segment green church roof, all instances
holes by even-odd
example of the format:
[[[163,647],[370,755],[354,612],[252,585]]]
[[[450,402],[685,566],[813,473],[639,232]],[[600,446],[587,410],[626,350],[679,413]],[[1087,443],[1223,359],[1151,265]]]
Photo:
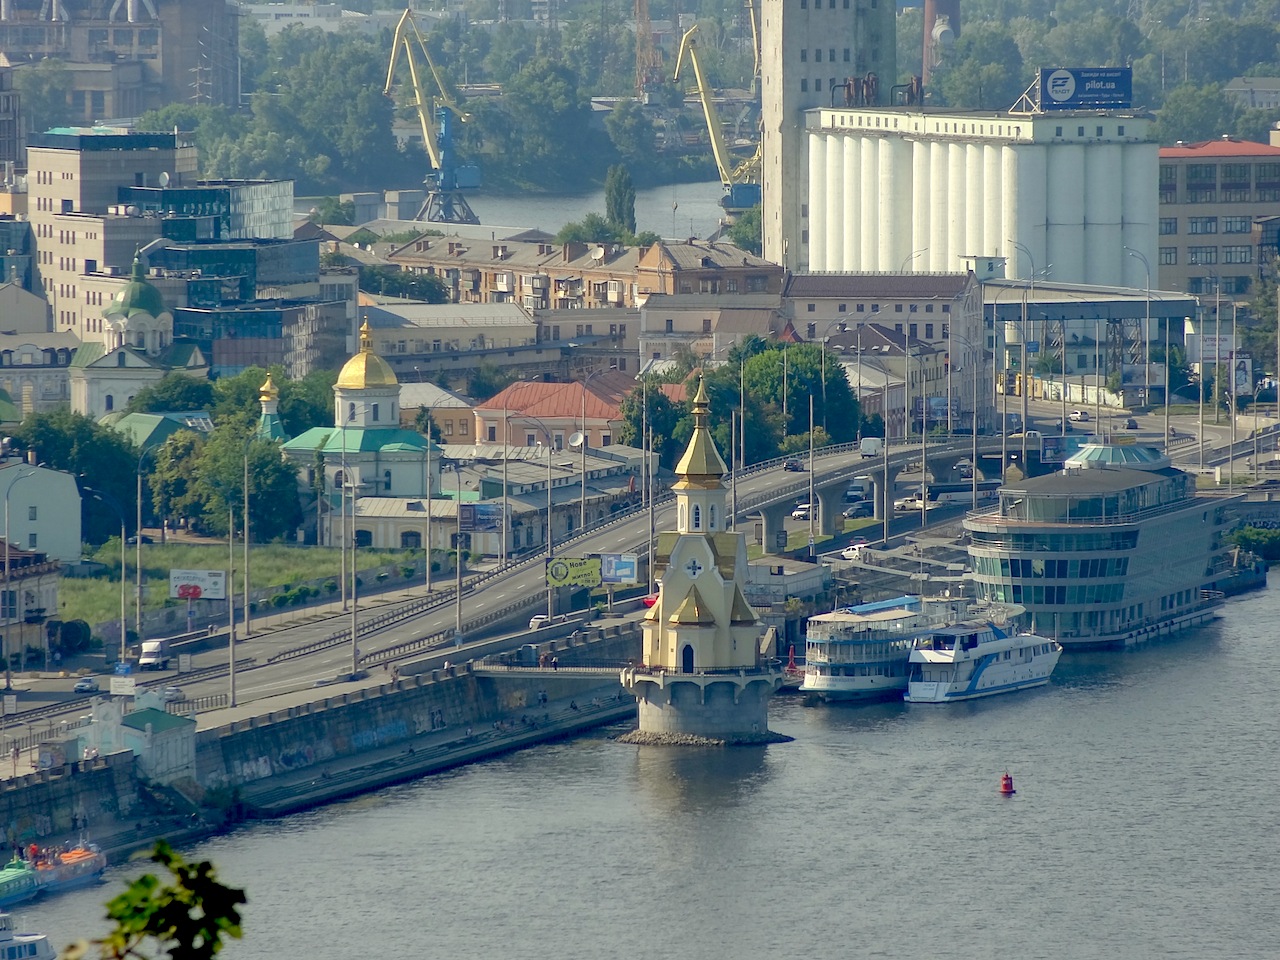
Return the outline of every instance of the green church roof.
[[[113,297],[111,303],[102,311],[105,317],[123,316],[127,318],[137,314],[144,313],[154,318],[165,312],[163,299],[159,291],[145,279],[140,257],[135,255],[130,281]]]

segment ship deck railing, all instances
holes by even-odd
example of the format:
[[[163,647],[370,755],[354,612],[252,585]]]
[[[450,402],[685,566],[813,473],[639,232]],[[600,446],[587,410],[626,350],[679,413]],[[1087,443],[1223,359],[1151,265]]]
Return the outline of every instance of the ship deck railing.
[[[1102,517],[1061,516],[1053,519],[1035,519],[1002,514],[1000,504],[966,512],[965,519],[995,524],[1024,527],[1069,528],[1107,527],[1133,525],[1158,517],[1172,514],[1190,507],[1220,509],[1221,503],[1215,500],[1213,504],[1196,504],[1191,499],[1132,512]]]

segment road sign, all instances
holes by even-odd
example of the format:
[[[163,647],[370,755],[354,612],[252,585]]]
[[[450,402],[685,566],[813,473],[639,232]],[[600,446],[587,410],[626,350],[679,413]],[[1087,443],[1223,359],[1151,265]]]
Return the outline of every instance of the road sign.
[[[1040,345],[1039,341],[1033,340],[1026,341],[1026,349],[1028,354],[1033,354],[1038,353],[1040,349]]]
[[[132,672],[132,664],[122,661],[117,661],[114,667],[114,674],[118,676],[129,676]]]
[[[3,698],[3,711],[4,715],[11,715],[17,713],[17,696],[14,694],[6,694]]]
[[[226,600],[226,573],[222,570],[190,570],[170,569],[170,599],[183,599],[188,600],[205,599]]]
[[[788,535],[786,530],[780,530],[775,532],[775,544],[777,549],[785,549],[788,542]]]
[[[113,676],[110,680],[110,684],[109,691],[112,696],[136,696],[137,689],[136,684],[136,679],[130,676]]]

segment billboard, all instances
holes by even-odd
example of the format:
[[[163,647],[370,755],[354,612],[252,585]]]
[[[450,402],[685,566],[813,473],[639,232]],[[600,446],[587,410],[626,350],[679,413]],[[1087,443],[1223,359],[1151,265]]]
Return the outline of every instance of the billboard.
[[[1132,68],[1123,67],[1106,68],[1040,68],[1039,73],[1040,107],[1044,111],[1059,110],[1126,109],[1132,106]]]
[[[170,569],[169,599],[179,599],[188,600],[203,599],[226,600],[226,573],[222,570],[188,570]]]
[[[458,503],[459,521],[462,532],[497,532],[501,530],[504,509],[502,503]]]
[[[918,421],[921,415],[921,411],[926,401],[928,405],[928,420],[933,423],[946,423],[948,419],[948,406],[950,406],[951,417],[958,420],[960,413],[960,400],[956,397],[952,397],[949,404],[947,396],[931,396],[922,398],[917,396],[912,398],[912,419]]]
[[[1237,352],[1231,359],[1231,385],[1230,389],[1233,396],[1237,397],[1250,395],[1254,393],[1253,364],[1252,357]]]
[[[638,556],[630,554],[600,554],[601,568],[601,579],[604,584],[635,584],[639,582],[638,571]]]
[[[1189,334],[1184,338],[1187,354],[1187,362],[1194,364],[1205,363],[1211,364],[1216,363],[1226,364],[1235,352],[1236,346],[1235,337],[1229,334],[1216,335],[1210,334]]]
[[[1041,463],[1061,463],[1081,449],[1093,437],[1080,435],[1068,435],[1066,436],[1042,436],[1040,443],[1040,455]]]
[[[601,585],[601,560],[599,556],[583,558],[558,557],[546,561],[546,579],[548,587],[580,586],[593,587]]]

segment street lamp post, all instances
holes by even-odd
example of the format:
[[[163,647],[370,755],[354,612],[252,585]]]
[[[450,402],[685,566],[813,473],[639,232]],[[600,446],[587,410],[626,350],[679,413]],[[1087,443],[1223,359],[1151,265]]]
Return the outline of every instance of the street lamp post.
[[[83,492],[98,500],[115,512],[120,520],[121,542],[120,612],[120,662],[127,660],[127,612],[126,531],[126,523],[124,510],[117,499],[105,491],[96,490],[87,486],[82,488]],[[8,578],[8,549],[6,536],[6,578]],[[8,661],[6,661],[6,682],[8,682]],[[6,534],[8,530],[8,520],[6,516]],[[6,515],[9,501],[6,497]]]
[[[554,446],[551,432],[544,422],[533,416],[525,415],[525,419],[531,420],[539,426],[546,437],[547,469],[547,504],[546,533],[545,537],[547,554],[547,562],[554,558],[554,552],[553,531],[552,527],[553,517],[553,478],[552,457]],[[548,582],[547,589],[547,614],[549,618],[554,616],[554,589]],[[542,445],[539,440],[538,446]]]
[[[592,379],[599,375],[617,368],[613,366],[606,369],[597,370],[588,375],[581,383],[581,433],[580,456],[581,483],[580,504],[580,529],[585,529],[587,524],[586,507],[586,484],[587,476],[586,459],[588,443],[588,430],[586,420],[587,386]]]
[[[16,592],[11,591],[11,559],[10,496],[15,486],[23,480],[36,474],[38,470],[34,468],[14,477],[6,491],[4,504],[5,540],[5,581],[4,585],[5,627],[3,650],[5,661],[5,690],[11,690],[11,654],[9,646],[17,604],[16,599]],[[122,562],[122,584],[125,575]],[[14,594],[11,599],[10,593]]]
[[[426,440],[424,460],[424,476],[423,480],[425,513],[424,528],[424,541],[425,571],[424,582],[426,595],[430,595],[432,588],[432,551],[431,508],[432,492],[431,447],[432,443],[431,430],[431,413],[428,407],[426,427]]]

